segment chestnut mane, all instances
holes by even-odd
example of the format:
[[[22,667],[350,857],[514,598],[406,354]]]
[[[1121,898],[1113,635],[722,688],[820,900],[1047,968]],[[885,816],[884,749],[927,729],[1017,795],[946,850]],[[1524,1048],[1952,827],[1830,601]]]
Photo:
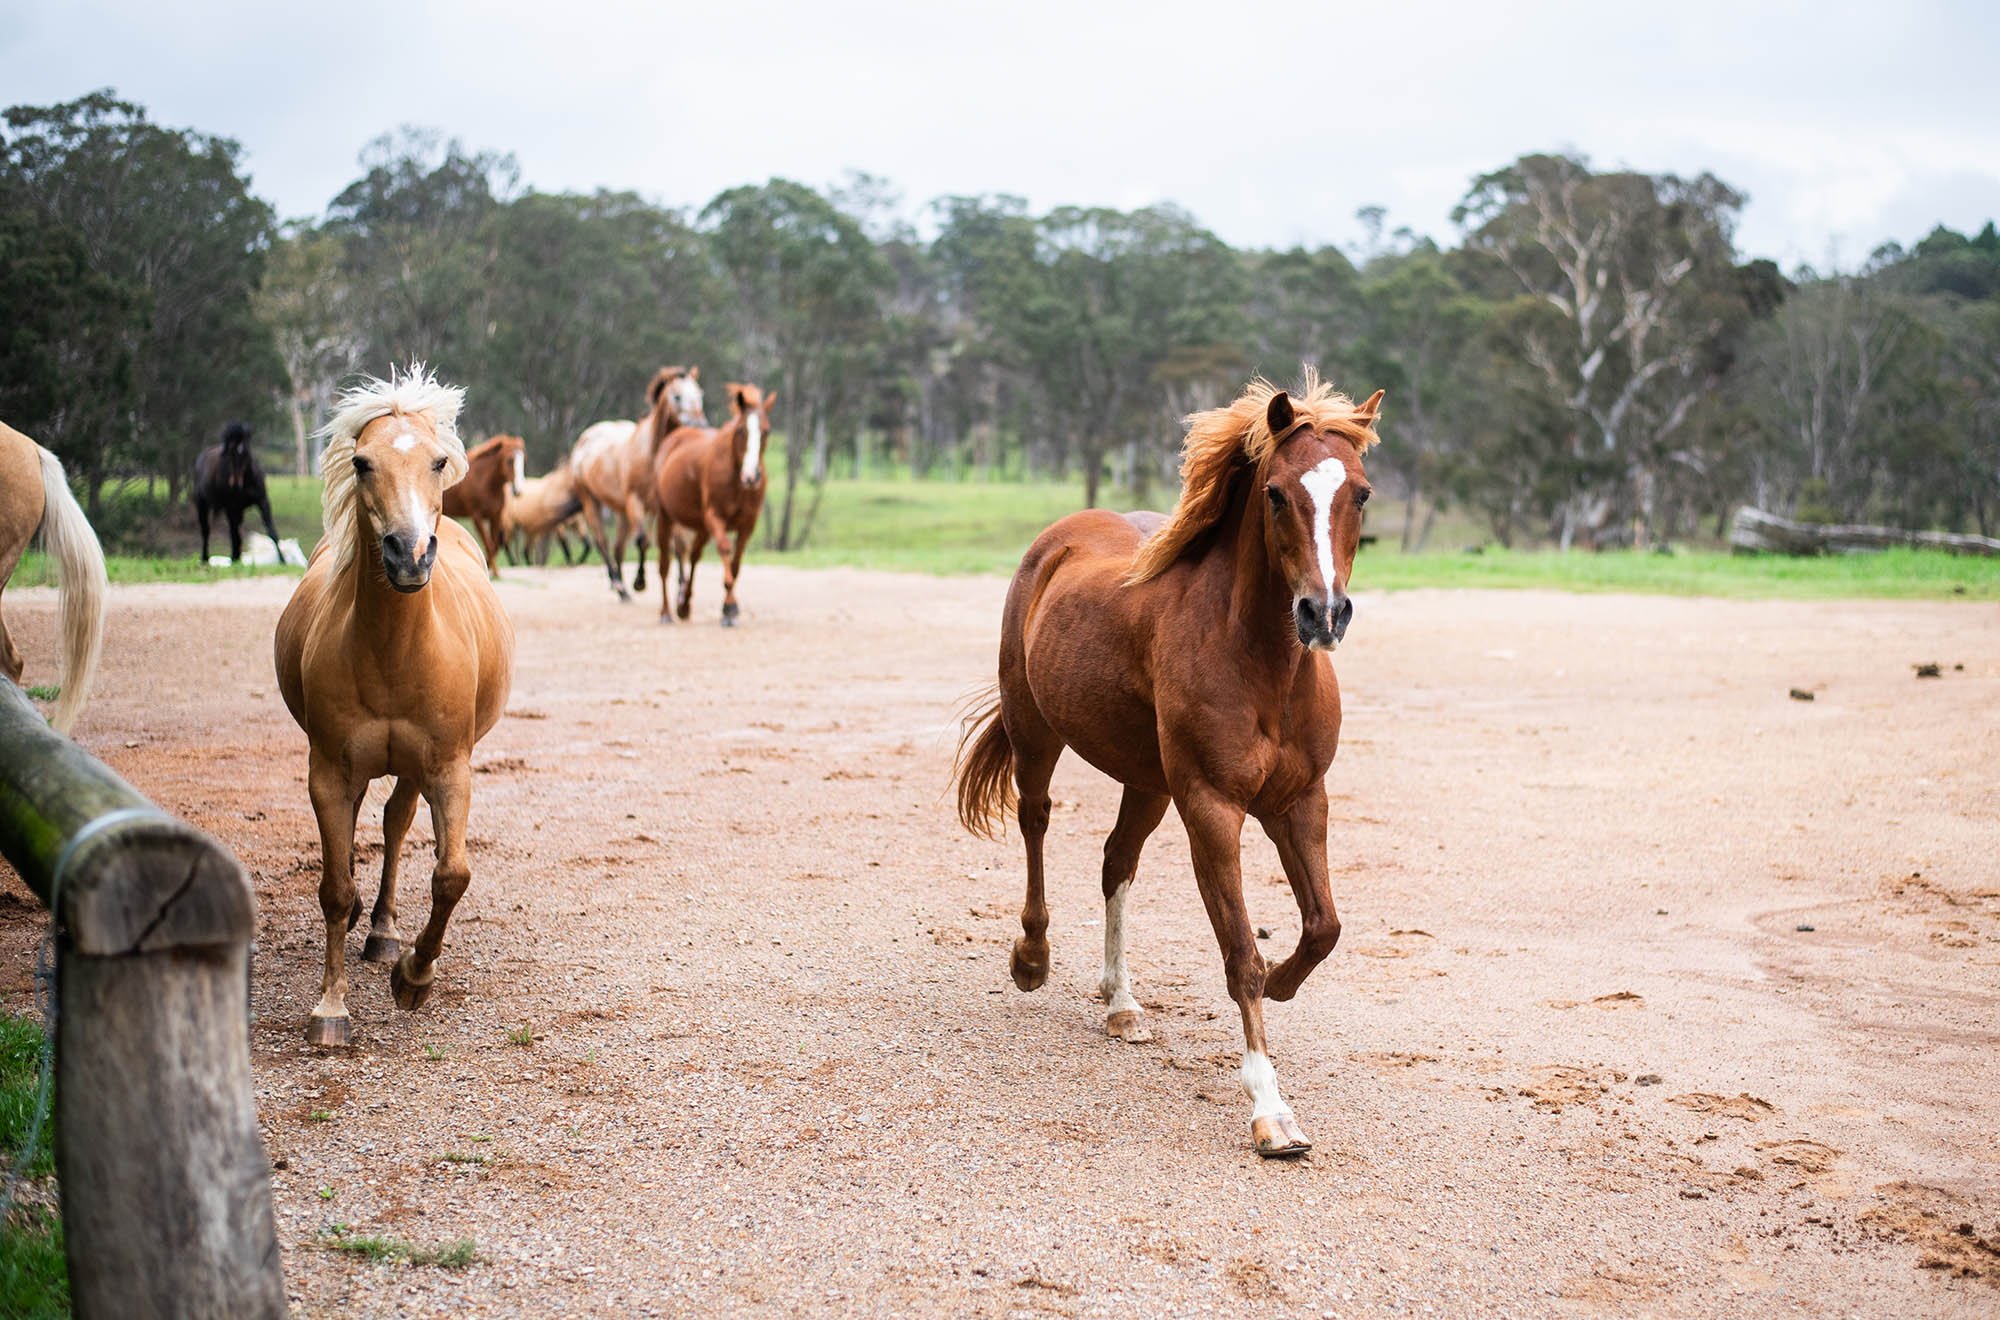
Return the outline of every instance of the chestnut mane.
[[[1170,518],[1140,545],[1126,578],[1128,586],[1152,580],[1177,561],[1200,535],[1218,521],[1226,511],[1232,475],[1241,467],[1262,464],[1277,446],[1267,420],[1267,407],[1279,388],[1260,376],[1252,380],[1232,404],[1188,415],[1181,470],[1182,493]],[[1295,418],[1319,430],[1329,430],[1346,438],[1360,454],[1378,441],[1371,416],[1364,420],[1353,400],[1320,379],[1316,368],[1305,367],[1301,389],[1290,394]]]

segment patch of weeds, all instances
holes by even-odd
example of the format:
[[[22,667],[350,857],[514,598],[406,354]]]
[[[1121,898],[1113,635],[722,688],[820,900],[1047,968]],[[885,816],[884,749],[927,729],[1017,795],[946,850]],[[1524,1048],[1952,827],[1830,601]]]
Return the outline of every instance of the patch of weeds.
[[[445,1151],[441,1157],[447,1162],[457,1164],[468,1164],[483,1165],[489,1162],[489,1158],[486,1154],[467,1152]]]
[[[323,1186],[318,1189],[317,1194],[322,1201],[330,1201],[334,1199],[335,1193],[333,1188],[329,1186]]]
[[[524,1023],[520,1026],[508,1032],[506,1038],[509,1044],[523,1048],[532,1047],[536,1038],[531,1024]]]
[[[37,701],[50,702],[57,700],[60,694],[60,685],[31,685],[25,689],[28,696]]]
[[[478,1257],[475,1239],[463,1238],[431,1247],[420,1247],[401,1239],[387,1236],[357,1234],[345,1224],[334,1224],[321,1237],[321,1244],[330,1250],[358,1255],[374,1263],[405,1263],[409,1265],[461,1269],[477,1262]]]
[[[446,1050],[434,1044],[427,1043],[423,1045],[425,1057],[428,1062],[436,1062],[443,1061],[446,1057]]]
[[[325,1109],[315,1109],[309,1113],[307,1119],[308,1123],[326,1123],[331,1121],[332,1115],[330,1111]]]
[[[468,1134],[467,1139],[473,1142],[480,1143],[489,1143],[493,1141],[493,1137],[489,1134]]]

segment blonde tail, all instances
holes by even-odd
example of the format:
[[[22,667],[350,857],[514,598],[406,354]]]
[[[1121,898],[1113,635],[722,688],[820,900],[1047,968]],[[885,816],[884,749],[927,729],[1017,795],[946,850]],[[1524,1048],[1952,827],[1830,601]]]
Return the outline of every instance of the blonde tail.
[[[58,568],[64,663],[62,682],[52,722],[57,731],[68,733],[87,697],[100,659],[108,581],[102,552],[97,538],[68,487],[59,459],[44,448],[40,452],[45,507],[41,528],[44,547]]]

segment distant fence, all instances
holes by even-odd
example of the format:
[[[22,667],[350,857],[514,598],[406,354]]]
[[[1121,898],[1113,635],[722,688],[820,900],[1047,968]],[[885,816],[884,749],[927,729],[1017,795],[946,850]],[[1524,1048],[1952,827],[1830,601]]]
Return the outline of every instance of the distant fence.
[[[2000,556],[2000,540],[1976,535],[1906,530],[1882,526],[1801,523],[1747,506],[1736,511],[1729,536],[1732,549],[1800,555],[1841,554],[1872,552],[1896,546],[1943,549],[1954,553],[1982,556]]]
[[[56,998],[56,1157],[73,1305],[82,1317],[276,1317],[286,1313],[265,1153],[254,1107],[245,991],[256,906],[247,876],[232,854],[201,832],[163,812],[77,745],[53,732],[20,688],[0,679],[0,851],[58,918],[61,939]]]

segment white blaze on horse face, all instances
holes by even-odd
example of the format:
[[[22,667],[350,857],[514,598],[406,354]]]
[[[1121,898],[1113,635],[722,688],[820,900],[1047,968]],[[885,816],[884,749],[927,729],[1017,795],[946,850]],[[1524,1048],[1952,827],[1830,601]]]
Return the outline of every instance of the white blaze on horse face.
[[[523,494],[525,478],[525,457],[524,450],[517,450],[513,457],[513,471],[512,492],[517,498]]]
[[[746,415],[746,424],[748,439],[741,476],[742,483],[747,486],[754,482],[759,469],[762,433],[761,432],[761,415],[755,410]]]
[[[1326,597],[1329,602],[1336,585],[1332,547],[1331,513],[1334,496],[1344,483],[1347,475],[1344,462],[1334,455],[1322,461],[1299,479],[1310,503],[1309,518],[1312,525],[1317,559],[1322,576]]]
[[[1129,880],[1116,888],[1106,900],[1104,970],[1100,985],[1100,995],[1106,1006],[1107,1016],[1121,1012],[1138,1012],[1141,1008],[1132,994],[1125,954],[1125,915],[1132,884]]]
[[[1275,1071],[1267,1057],[1261,1053],[1245,1050],[1240,1078],[1244,1089],[1253,1102],[1253,1119],[1292,1112],[1279,1093]]]

